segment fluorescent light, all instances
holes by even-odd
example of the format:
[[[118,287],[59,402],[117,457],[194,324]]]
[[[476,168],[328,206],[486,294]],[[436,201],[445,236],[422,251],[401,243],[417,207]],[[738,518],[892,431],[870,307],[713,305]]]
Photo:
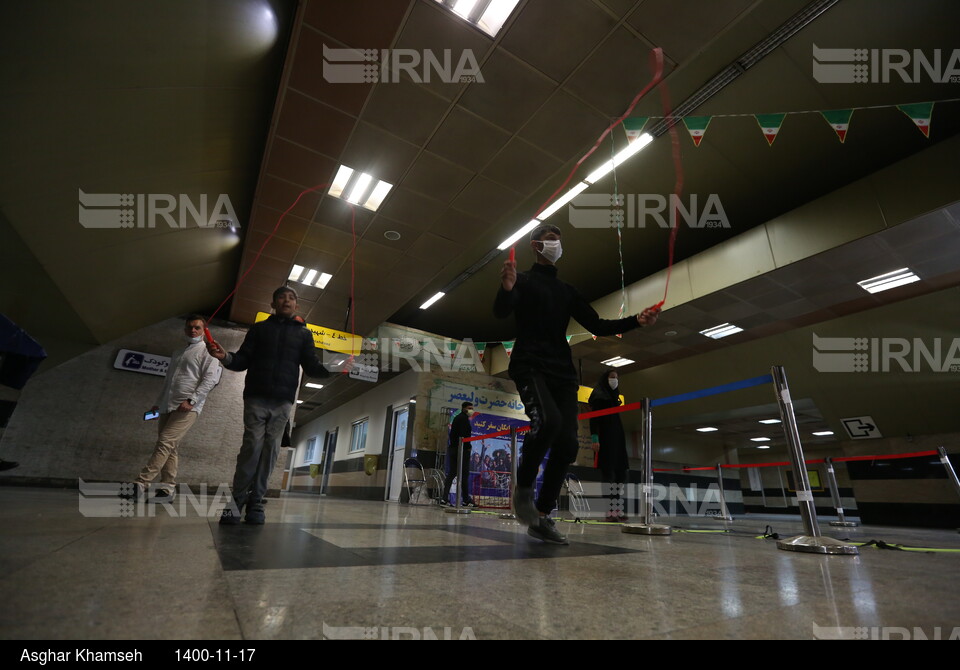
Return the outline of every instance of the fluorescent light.
[[[813,432],[812,435],[817,436],[827,436],[832,435],[835,433],[832,431],[820,431],[816,432]]]
[[[518,3],[518,0],[492,0],[476,24],[490,36],[496,36],[511,13]]]
[[[455,4],[452,8],[453,12],[466,19],[468,19],[475,5],[477,0],[457,0]]]
[[[908,268],[903,268],[885,274],[861,281],[857,282],[860,287],[872,294],[890,289],[920,280],[921,279]]]
[[[756,438],[751,438],[750,437],[751,441],[760,442],[765,442],[770,441],[770,438],[766,437],[758,437]]]
[[[431,306],[446,294],[443,292],[439,292],[431,298],[420,306],[420,310],[421,309],[425,310]]]
[[[312,284],[314,279],[317,275],[317,270],[310,269],[304,278],[302,282],[303,283],[308,285]]]
[[[719,339],[742,331],[743,329],[729,323],[725,323],[699,332],[701,334],[714,339]]]
[[[302,266],[294,264],[289,276],[288,275],[288,280],[297,281],[303,272],[305,268]]]
[[[308,388],[318,389],[322,389],[324,385],[310,382],[309,382],[304,385]]]
[[[498,247],[499,250],[504,250],[508,248],[525,235],[529,233],[542,223],[537,219],[533,219],[503,242]]]
[[[376,211],[387,195],[392,188],[392,185],[386,182],[381,180],[377,184],[369,197],[363,204],[364,207],[372,211]]]
[[[652,141],[653,137],[647,133],[644,133],[633,142],[619,152],[612,158],[602,165],[592,173],[586,177],[585,181],[590,184],[594,184],[605,176],[610,172],[642,149]]]
[[[764,424],[776,424],[781,423],[781,420],[775,419],[768,419],[764,420],[759,420],[759,423]]]
[[[366,173],[362,173],[352,188],[350,194],[346,198],[347,202],[355,204],[359,204],[360,198],[365,192],[373,178],[372,176]]]
[[[568,203],[575,197],[589,187],[589,183],[581,182],[555,201],[545,210],[539,214],[537,218],[543,222]]]
[[[353,174],[354,170],[344,165],[341,165],[334,179],[334,181],[328,193],[335,197],[340,197],[346,187],[347,184]]]
[[[324,289],[332,277],[332,275],[328,273],[320,273],[319,277],[315,285],[317,288]]]
[[[635,361],[618,356],[618,357],[611,358],[601,362],[602,364],[607,365],[611,367],[621,367],[635,362]]]
[[[299,400],[299,399],[295,402],[298,404],[303,404],[304,402],[303,400]]]
[[[760,449],[770,449],[770,447],[768,446],[758,446],[755,448]]]
[[[714,432],[719,430],[718,428],[714,427],[704,427],[695,429],[699,432]]]

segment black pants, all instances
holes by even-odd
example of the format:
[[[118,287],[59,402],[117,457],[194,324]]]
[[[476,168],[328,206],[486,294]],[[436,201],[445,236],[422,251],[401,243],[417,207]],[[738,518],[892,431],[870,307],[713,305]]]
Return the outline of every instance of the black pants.
[[[574,381],[560,380],[538,373],[511,375],[516,385],[530,421],[530,430],[525,434],[517,476],[517,487],[533,488],[541,463],[549,450],[549,456],[544,471],[542,486],[536,502],[537,509],[546,515],[555,508],[567,473],[568,466],[576,460],[578,449],[578,384]]]
[[[472,448],[469,442],[463,445],[461,456],[461,463],[457,463],[457,451],[456,446],[448,446],[447,455],[447,474],[444,487],[443,496],[443,500],[449,500],[449,495],[454,477],[458,478],[458,489],[463,504],[468,504],[471,500],[469,492],[470,470],[470,460]],[[460,468],[463,472],[463,476],[460,478]]]

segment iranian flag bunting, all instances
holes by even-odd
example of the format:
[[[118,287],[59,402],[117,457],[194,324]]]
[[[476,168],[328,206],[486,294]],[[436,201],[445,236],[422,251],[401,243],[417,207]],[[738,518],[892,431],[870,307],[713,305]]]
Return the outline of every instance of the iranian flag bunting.
[[[929,138],[929,132],[934,102],[921,103],[902,105],[896,106],[914,122],[919,130],[923,133],[925,137]]]
[[[696,147],[698,147],[704,136],[712,117],[707,116],[691,117],[684,117],[683,121]]]
[[[822,111],[821,113],[827,122],[835,131],[842,144],[845,140],[845,137],[848,130],[851,118],[854,110],[850,109],[846,110],[840,110]]]
[[[758,122],[762,131],[771,147],[783,123],[786,113],[779,114],[762,114],[754,115]]]

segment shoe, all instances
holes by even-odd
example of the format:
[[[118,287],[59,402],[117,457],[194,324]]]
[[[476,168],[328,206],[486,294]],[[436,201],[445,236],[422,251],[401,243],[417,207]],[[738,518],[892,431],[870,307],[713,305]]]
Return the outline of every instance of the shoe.
[[[568,545],[569,543],[566,536],[562,535],[556,528],[552,519],[546,516],[539,518],[539,523],[529,526],[528,531],[528,535],[548,543],[563,545]]]
[[[222,510],[219,522],[222,525],[235,525],[239,524],[241,520],[240,511],[243,507],[243,505],[236,505],[235,503],[226,507]]]
[[[156,493],[149,501],[155,503],[170,503],[176,498],[175,491],[169,491],[165,489],[159,489]]]
[[[0,471],[3,471],[15,468],[19,466],[19,462],[11,462],[0,459]]]
[[[121,499],[138,501],[144,499],[146,495],[146,488],[142,483],[138,482],[120,484],[119,495]]]
[[[246,513],[244,519],[245,523],[255,525],[263,525],[265,522],[264,504],[262,500],[258,502],[248,503]]]
[[[514,492],[513,503],[514,511],[517,518],[525,525],[530,526],[534,526],[539,524],[540,515],[533,502],[533,492],[532,488],[527,488],[517,487]]]
[[[439,499],[438,504],[442,507],[450,507],[452,506],[448,499]]]

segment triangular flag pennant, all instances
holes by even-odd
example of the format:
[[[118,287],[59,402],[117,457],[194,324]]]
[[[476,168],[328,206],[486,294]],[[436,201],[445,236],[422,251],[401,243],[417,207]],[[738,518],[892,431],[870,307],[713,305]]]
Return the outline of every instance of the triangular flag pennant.
[[[592,334],[591,335],[591,336],[594,341],[597,340],[597,336]]]
[[[566,335],[566,340],[569,346],[572,338],[572,335]]]
[[[482,363],[484,353],[487,343],[485,342],[478,342],[474,344],[478,354],[479,359]]]
[[[929,132],[934,102],[922,103],[899,105],[896,107],[910,117],[925,137],[929,138]]]
[[[515,340],[510,342],[504,342],[502,343],[505,350],[509,358],[511,355],[515,344]]]
[[[447,341],[447,347],[449,350],[451,359],[454,359],[456,356],[456,351],[458,343],[454,341]]]
[[[822,111],[821,113],[827,123],[834,129],[842,144],[845,140],[845,136],[848,130],[851,118],[854,110],[850,109],[847,110],[840,110]]]
[[[768,142],[768,145],[772,145],[783,123],[786,113],[778,114],[760,114],[754,115],[758,122],[764,135]]]
[[[623,120],[623,125],[628,142],[631,143],[642,135],[642,131],[647,122],[649,117],[631,117]]]
[[[704,136],[707,128],[712,118],[708,116],[698,116],[696,117],[684,117],[683,121],[696,147],[698,147]]]

